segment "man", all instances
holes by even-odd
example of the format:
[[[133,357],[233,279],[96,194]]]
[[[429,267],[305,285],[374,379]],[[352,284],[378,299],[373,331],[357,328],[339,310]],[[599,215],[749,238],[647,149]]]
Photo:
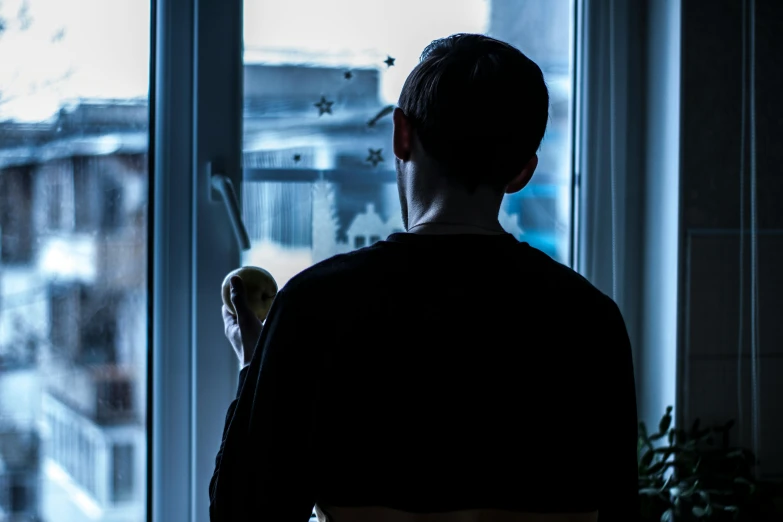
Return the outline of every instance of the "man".
[[[465,34],[432,42],[406,81],[394,114],[394,150],[405,230],[371,246],[326,260],[295,276],[278,294],[263,328],[246,306],[241,280],[235,280],[232,295],[239,322],[224,310],[227,334],[244,366],[237,400],[231,405],[210,491],[212,522],[306,522],[315,504],[319,517],[334,521],[425,522],[632,521],[638,517],[636,445],[637,419],[631,350],[624,322],[615,303],[571,270],[505,232],[497,220],[503,194],[520,191],[532,177],[548,117],[548,93],[540,68],[514,47],[485,36]]]

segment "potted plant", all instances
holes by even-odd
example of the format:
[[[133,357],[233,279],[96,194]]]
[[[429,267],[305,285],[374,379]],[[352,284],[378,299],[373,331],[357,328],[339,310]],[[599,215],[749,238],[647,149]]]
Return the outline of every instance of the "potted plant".
[[[757,481],[754,475],[755,457],[748,449],[732,446],[728,437],[734,421],[721,425],[703,428],[698,418],[688,430],[672,427],[671,405],[662,418],[655,433],[650,433],[644,423],[639,423],[638,440],[639,489],[642,522],[739,521],[767,522],[783,520],[781,484]]]

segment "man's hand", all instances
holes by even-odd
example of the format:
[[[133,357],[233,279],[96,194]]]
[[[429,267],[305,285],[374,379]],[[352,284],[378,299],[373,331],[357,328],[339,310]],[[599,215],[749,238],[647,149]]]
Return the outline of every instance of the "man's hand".
[[[231,288],[231,300],[236,312],[236,317],[230,313],[225,305],[222,308],[226,336],[230,342],[239,360],[242,367],[249,365],[261,334],[262,323],[248,306],[243,282],[240,278],[235,276],[230,280]]]

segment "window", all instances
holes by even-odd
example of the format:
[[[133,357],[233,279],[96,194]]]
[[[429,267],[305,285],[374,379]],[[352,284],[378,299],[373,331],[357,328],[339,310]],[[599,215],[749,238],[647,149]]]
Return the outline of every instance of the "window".
[[[9,488],[9,498],[10,496],[9,511],[12,513],[26,512],[30,509],[29,489],[27,485],[20,481],[14,481],[13,478]]]
[[[130,444],[117,444],[112,447],[113,476],[112,493],[112,498],[113,502],[121,502],[133,498],[134,490],[134,476],[133,472],[134,464],[134,447]]]
[[[141,0],[8,0],[0,2],[0,201],[0,396],[0,466],[4,490],[0,519],[10,511],[21,519],[48,522],[78,522],[90,520],[145,521],[145,473],[139,468],[145,460],[146,415],[148,183],[147,161],[150,33],[150,3]],[[135,445],[113,445],[117,432]],[[39,439],[41,444],[24,445],[20,441]]]
[[[242,262],[268,268],[281,285],[303,269],[334,254],[368,246],[402,229],[391,141],[391,117],[381,112],[384,107],[395,104],[404,80],[429,41],[458,32],[483,32],[514,44],[541,65],[551,92],[551,119],[539,156],[539,168],[528,189],[505,198],[500,218],[505,230],[565,263],[569,258],[570,218],[570,34],[571,0],[467,0],[454,10],[449,0],[409,0],[394,2],[393,8],[358,0],[342,0],[325,3],[313,0],[244,0],[244,167],[243,210],[252,245]]]
[[[98,405],[98,416],[108,421],[113,420],[134,414],[133,403],[133,381],[128,376],[113,374],[103,376],[100,382],[100,386],[97,397]]]
[[[388,114],[375,119],[383,108],[395,103],[402,84],[427,42],[459,31],[486,32],[517,45],[543,66],[552,97],[551,123],[540,153],[540,168],[530,188],[505,200],[500,220],[507,230],[563,261],[569,258],[570,212],[570,0],[464,0],[456,10],[450,0],[398,0],[392,3],[361,0],[246,0],[243,6],[220,0],[162,0],[156,3],[161,34],[155,50],[160,76],[155,103],[158,176],[154,177],[158,218],[150,221],[148,169],[150,2],[132,0],[5,0],[0,3],[0,304],[0,459],[14,473],[0,476],[2,510],[25,505],[26,517],[43,521],[145,520],[147,397],[148,268],[149,238],[166,248],[154,258],[163,290],[156,288],[154,336],[158,341],[154,436],[167,462],[152,471],[158,479],[161,520],[172,520],[192,508],[194,520],[205,521],[206,486],[236,371],[230,350],[215,350],[224,341],[215,295],[207,295],[240,260],[224,209],[212,199],[209,184],[198,182],[209,161],[238,183],[241,150],[242,209],[252,245],[241,262],[266,267],[282,285],[300,270],[337,253],[368,246],[402,230]],[[242,107],[231,99],[244,81]],[[18,440],[40,440],[20,452]],[[231,128],[242,119],[241,139]]]
[[[3,425],[0,429],[0,481],[0,516],[4,521],[7,517],[11,519],[27,519],[36,512],[35,502],[37,493],[35,479],[29,472],[30,467],[34,467],[38,465],[39,439],[36,433],[28,429],[21,429]]]
[[[78,330],[78,287],[71,285],[65,285],[54,282],[49,285],[48,301],[49,315],[48,326],[49,330],[48,341],[50,351],[60,353],[67,357],[75,357],[76,353]]]
[[[30,204],[31,200],[32,186],[29,173],[26,168],[9,168],[0,179],[0,261],[3,265],[26,264],[32,260],[32,209]],[[11,204],[14,202],[24,202],[20,204]]]

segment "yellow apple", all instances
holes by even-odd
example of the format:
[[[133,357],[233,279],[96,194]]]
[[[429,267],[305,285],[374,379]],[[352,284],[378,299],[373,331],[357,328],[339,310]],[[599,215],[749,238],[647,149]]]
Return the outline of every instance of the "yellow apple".
[[[232,277],[238,276],[244,283],[248,304],[259,320],[263,321],[267,315],[278,290],[277,283],[271,274],[267,271],[261,268],[252,266],[245,266],[230,272],[225,278],[222,285],[222,300],[232,315],[236,315],[234,307],[231,301],[230,290],[230,281]]]

